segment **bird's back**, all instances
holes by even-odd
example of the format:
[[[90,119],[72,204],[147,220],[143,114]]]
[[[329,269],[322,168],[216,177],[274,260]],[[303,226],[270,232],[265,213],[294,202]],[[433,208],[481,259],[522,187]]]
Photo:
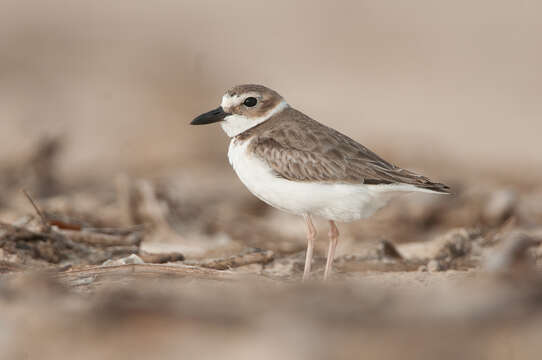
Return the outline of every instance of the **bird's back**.
[[[426,177],[396,166],[382,158],[364,146],[347,136],[312,119],[296,109],[288,107],[261,124],[238,135],[239,140],[250,138],[250,145],[248,150],[253,153],[268,164],[278,176],[292,181],[305,182],[384,185],[391,184],[408,184],[420,189],[442,193],[449,193],[449,187],[443,184],[433,182]]]

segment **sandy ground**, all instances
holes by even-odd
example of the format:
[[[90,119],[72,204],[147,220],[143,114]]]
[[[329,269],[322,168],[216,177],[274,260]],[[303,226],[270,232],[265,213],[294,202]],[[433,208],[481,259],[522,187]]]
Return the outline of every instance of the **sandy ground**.
[[[71,188],[63,186],[48,168],[27,164],[11,173],[28,173],[48,181],[48,187],[35,187],[33,198],[44,218],[38,215],[27,198],[17,190],[22,185],[6,179],[0,219],[0,307],[4,315],[0,327],[3,358],[14,359],[104,358],[236,358],[367,358],[448,359],[480,359],[538,358],[541,350],[537,340],[542,328],[540,263],[542,232],[542,188],[528,185],[513,187],[454,184],[454,196],[405,196],[369,220],[340,226],[342,235],[335,262],[335,270],[329,282],[322,282],[326,241],[325,222],[317,222],[320,231],[311,280],[302,284],[305,240],[302,219],[270,209],[239,186],[232,174],[223,174],[219,183],[204,170],[194,174],[174,173],[148,178],[118,176],[109,185],[84,183]],[[39,163],[56,161],[42,158]]]

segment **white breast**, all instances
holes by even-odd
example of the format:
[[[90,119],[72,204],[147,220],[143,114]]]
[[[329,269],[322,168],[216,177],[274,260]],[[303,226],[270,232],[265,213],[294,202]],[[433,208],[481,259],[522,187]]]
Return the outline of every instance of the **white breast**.
[[[291,181],[277,176],[267,164],[255,156],[247,152],[250,139],[242,142],[231,139],[228,154],[229,160],[238,176],[245,186],[256,196],[270,205],[281,210],[299,215],[308,214],[319,216],[327,219],[346,222],[369,217],[376,211],[385,206],[394,195],[408,191],[417,191],[416,187],[409,185],[375,185],[353,184],[329,184]]]

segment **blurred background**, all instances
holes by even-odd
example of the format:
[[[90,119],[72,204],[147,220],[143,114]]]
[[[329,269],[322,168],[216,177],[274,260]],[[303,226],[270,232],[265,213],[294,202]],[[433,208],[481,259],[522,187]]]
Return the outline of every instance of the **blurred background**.
[[[542,324],[542,183],[542,46],[542,3],[534,1],[368,1],[158,0],[154,1],[0,0],[0,314],[0,359],[83,359],[186,358],[285,359],[373,358],[396,359],[539,359]],[[452,186],[454,196],[413,196],[402,198],[369,220],[343,225],[331,284],[320,283],[327,249],[326,223],[320,220],[312,282],[300,284],[306,246],[302,220],[273,210],[251,195],[236,177],[227,160],[228,139],[219,126],[190,127],[192,118],[219,105],[224,90],[242,83],[259,83],[277,90],[293,107],[357,140],[390,161]],[[41,215],[20,191],[24,188],[31,192]]]
[[[28,150],[32,141],[46,134],[63,136],[66,142],[60,169],[68,178],[126,171],[144,171],[209,165],[226,169],[227,140],[218,126],[193,128],[187,124],[195,115],[217,106],[224,91],[237,83],[261,83],[277,90],[293,105],[318,120],[336,128],[404,166],[423,170],[426,162],[446,168],[457,177],[468,169],[498,172],[523,178],[541,174],[542,90],[539,3],[532,1],[457,1],[440,4],[432,1],[343,1],[338,4],[321,1],[164,1],[17,1],[3,0],[0,21],[0,161],[9,160]],[[433,177],[439,175],[439,169],[431,169]]]

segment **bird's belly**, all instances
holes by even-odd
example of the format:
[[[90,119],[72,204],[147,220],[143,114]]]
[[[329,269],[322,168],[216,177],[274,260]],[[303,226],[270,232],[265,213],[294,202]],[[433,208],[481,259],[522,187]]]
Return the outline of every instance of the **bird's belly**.
[[[352,221],[368,217],[388,203],[390,196],[374,189],[373,185],[355,184],[334,184],[290,181],[277,176],[265,162],[247,152],[248,141],[241,143],[237,143],[233,139],[229,146],[228,156],[231,164],[243,184],[256,196],[270,205],[284,211],[296,214],[310,214],[337,221]]]

